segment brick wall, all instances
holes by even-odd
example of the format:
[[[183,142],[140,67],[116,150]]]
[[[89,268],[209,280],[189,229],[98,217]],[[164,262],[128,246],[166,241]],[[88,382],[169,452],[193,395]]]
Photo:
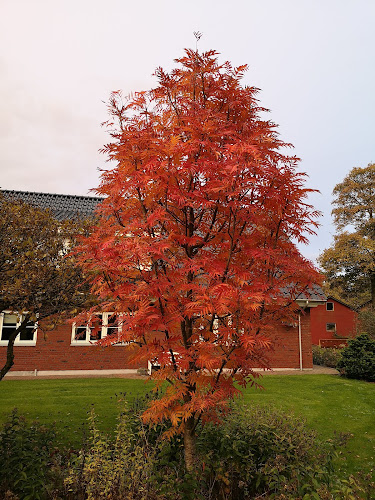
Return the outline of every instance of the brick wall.
[[[282,326],[278,332],[272,337],[273,345],[273,351],[269,357],[273,368],[300,368],[299,345],[299,334],[298,323],[294,326]],[[301,312],[301,332],[302,354],[302,364],[303,368],[312,368],[313,364],[312,359],[311,336],[310,327],[310,309]]]
[[[71,325],[64,325],[45,334],[39,330],[36,346],[15,346],[15,363],[12,369],[17,371],[44,370],[72,370],[129,369],[140,368],[131,363],[131,356],[134,351],[125,346],[120,345],[104,348],[94,345],[71,345]],[[299,368],[299,356],[298,327],[282,326],[278,332],[272,336],[273,349],[269,356],[272,368]],[[303,363],[303,368],[312,368],[312,361],[310,325],[310,314],[308,310],[301,315]],[[6,346],[0,346],[0,363],[4,363],[6,351]]]
[[[355,336],[356,332],[358,314],[350,308],[331,298],[328,298],[328,303],[334,303],[334,310],[330,311],[327,311],[326,304],[321,305],[311,310],[311,332],[312,344],[319,345],[321,340],[326,339],[333,339],[337,338],[334,331],[327,331],[326,323],[336,324],[336,333],[338,336],[349,337]]]
[[[30,370],[74,370],[78,369],[87,370],[138,368],[132,364],[130,359],[133,352],[121,345],[104,348],[94,345],[71,345],[71,339],[72,329],[71,325],[62,325],[56,329],[45,334],[39,329],[37,333],[38,336],[36,346],[15,346],[15,363],[12,369],[17,371]],[[6,346],[0,346],[0,359],[2,363],[5,358]]]

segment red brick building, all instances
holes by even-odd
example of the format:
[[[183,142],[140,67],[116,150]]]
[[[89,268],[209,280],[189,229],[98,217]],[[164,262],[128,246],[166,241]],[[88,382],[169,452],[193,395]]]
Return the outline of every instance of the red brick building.
[[[17,338],[15,344],[15,363],[12,369],[13,373],[51,374],[51,372],[70,373],[99,370],[108,373],[116,373],[137,370],[141,366],[134,366],[131,362],[132,346],[120,344],[104,348],[97,345],[91,335],[91,330],[86,326],[77,326],[67,323],[45,334],[41,329],[37,330],[30,329],[22,338]],[[320,288],[316,286],[305,296],[300,296],[297,300],[301,312],[293,325],[280,325],[280,329],[272,336],[273,350],[269,355],[270,365],[276,369],[312,369],[311,335],[312,327],[312,318],[321,316],[315,314],[318,309],[324,310],[326,298]],[[49,208],[60,221],[78,213],[87,216],[92,213],[100,199],[92,197],[9,191],[2,191],[3,195],[9,198],[19,198],[28,203],[44,208]],[[5,362],[7,339],[11,330],[17,327],[17,322],[21,319],[2,311],[0,315],[0,365]],[[110,313],[103,313],[100,337],[116,334],[117,325],[112,322]]]
[[[102,370],[109,373],[135,371],[140,367],[131,363],[131,357],[134,347],[121,344],[103,348],[95,344],[95,340],[90,340],[90,332],[80,338],[76,337],[77,328],[68,323],[53,330],[45,333],[40,329],[28,333],[24,339],[17,338],[14,349],[15,355],[15,362],[12,370],[15,374],[21,372],[47,375],[56,372],[63,374],[64,372]],[[273,348],[269,355],[270,365],[276,369],[312,369],[311,334],[310,329],[311,307],[301,310],[299,321],[292,325],[280,325],[280,329],[271,339],[273,343]],[[16,327],[17,317],[1,312],[0,321],[0,365],[5,361],[7,341],[7,329]],[[101,336],[104,337],[107,333],[108,326],[103,326]],[[105,317],[102,324],[105,325]],[[145,362],[144,368],[148,367]]]
[[[346,339],[356,336],[358,313],[352,308],[343,302],[338,300],[333,297],[329,296],[324,304],[318,306],[311,311],[311,339],[313,345],[319,345],[323,347],[335,347],[341,345],[346,345]]]

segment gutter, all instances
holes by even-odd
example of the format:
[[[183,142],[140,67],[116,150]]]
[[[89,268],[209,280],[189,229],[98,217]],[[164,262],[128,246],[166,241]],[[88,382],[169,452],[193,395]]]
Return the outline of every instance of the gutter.
[[[299,311],[298,318],[298,328],[299,346],[299,362],[300,368],[299,368],[302,372],[303,368],[302,353],[302,340],[301,321],[301,314]]]
[[[299,306],[303,309],[315,307],[326,303],[326,300],[315,300],[301,299],[297,299],[296,301]],[[302,372],[303,369],[302,350],[302,337],[301,316],[301,312],[299,312],[298,315],[298,330],[299,352],[299,368]]]

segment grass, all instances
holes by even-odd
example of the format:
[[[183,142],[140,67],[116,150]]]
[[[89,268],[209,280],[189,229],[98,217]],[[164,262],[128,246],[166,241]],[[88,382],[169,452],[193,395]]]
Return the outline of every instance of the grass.
[[[3,380],[0,385],[0,424],[4,422],[7,416],[15,406],[29,421],[38,420],[44,424],[56,427],[63,443],[75,447],[81,445],[82,437],[85,431],[88,414],[93,405],[99,417],[99,428],[110,433],[116,423],[116,417],[118,413],[117,401],[124,395],[130,399],[147,392],[147,388],[144,380],[108,378],[91,378],[89,379],[77,379]]]
[[[334,375],[296,375],[290,376],[268,375],[260,381],[266,390],[261,391],[245,390],[243,404],[270,404],[301,416],[305,419],[308,426],[316,430],[320,439],[325,440],[332,438],[335,432],[348,434],[352,435],[342,453],[342,461],[341,466],[345,471],[352,472],[375,469],[375,384],[356,380],[345,379]]]
[[[273,405],[295,413],[305,418],[308,426],[315,429],[321,439],[330,439],[334,432],[353,434],[343,455],[342,469],[351,472],[363,470],[375,469],[375,384],[345,379],[330,375],[267,375],[260,381],[266,390],[245,389],[242,404]],[[0,385],[0,423],[4,422],[11,410],[15,407],[30,420],[36,419],[48,425],[56,425],[63,442],[76,446],[80,444],[86,425],[87,413],[93,404],[101,422],[100,428],[110,432],[116,421],[118,398],[125,393],[127,399],[146,393],[148,388],[143,380],[101,378],[96,379],[28,380],[3,380]]]

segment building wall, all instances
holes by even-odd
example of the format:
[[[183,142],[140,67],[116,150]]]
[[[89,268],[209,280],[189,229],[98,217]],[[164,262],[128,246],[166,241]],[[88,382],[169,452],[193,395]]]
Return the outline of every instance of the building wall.
[[[273,343],[273,351],[270,356],[271,366],[274,368],[291,368],[296,369],[300,368],[299,341],[299,337],[298,320],[294,326],[282,326],[272,339]],[[310,309],[305,309],[307,310],[301,311],[301,317],[300,315],[301,325],[302,362],[302,367],[305,369],[313,368],[310,325]]]
[[[128,346],[120,345],[103,348],[95,345],[71,345],[71,325],[63,325],[45,334],[39,330],[36,346],[14,346],[15,362],[12,371],[77,370],[124,369],[136,369],[141,366],[132,364],[131,357],[134,348],[129,350]],[[271,339],[273,343],[273,348],[268,357],[273,368],[300,368],[299,357],[298,325],[294,326],[283,326]],[[301,315],[302,336],[303,368],[312,368],[311,338],[310,331],[310,314],[308,310]],[[6,353],[6,346],[0,346],[0,363],[4,364]]]
[[[94,345],[71,345],[72,326],[70,325],[61,325],[54,330],[50,331],[45,334],[39,329],[37,333],[37,342],[35,346],[15,346],[14,350],[15,354],[15,362],[12,370],[16,371],[43,370],[76,370],[78,369],[87,370],[139,368],[139,365],[135,366],[130,362],[131,355],[134,351],[130,351],[127,346],[121,345],[104,348]],[[3,364],[5,359],[6,347],[1,345],[0,350],[0,359]]]
[[[357,313],[347,306],[331,298],[328,298],[327,303],[334,303],[334,310],[330,311],[326,309],[326,304],[311,309],[311,337],[313,345],[319,345],[322,340],[329,339],[336,339],[339,337],[354,337],[356,333],[357,321]],[[336,324],[336,331],[327,331],[327,324]]]

